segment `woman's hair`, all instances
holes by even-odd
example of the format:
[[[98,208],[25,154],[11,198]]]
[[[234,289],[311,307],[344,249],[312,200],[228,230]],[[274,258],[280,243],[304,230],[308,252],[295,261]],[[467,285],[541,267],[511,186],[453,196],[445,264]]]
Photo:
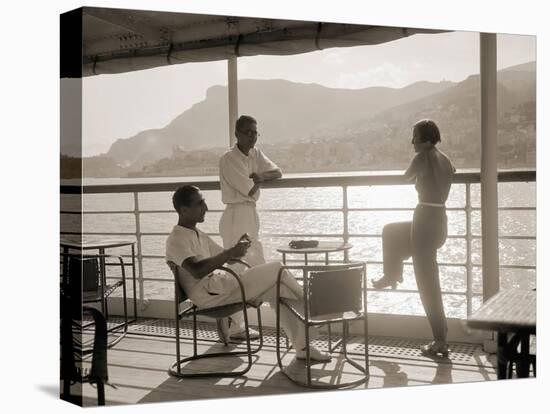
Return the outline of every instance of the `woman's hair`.
[[[419,133],[420,141],[423,142],[430,142],[435,145],[439,142],[441,142],[441,138],[439,129],[435,122],[429,119],[424,119],[419,121],[414,125],[414,129]]]
[[[173,195],[172,199],[174,208],[177,211],[183,206],[189,207],[190,205],[192,195],[200,191],[198,187],[191,185],[185,185],[178,188]]]

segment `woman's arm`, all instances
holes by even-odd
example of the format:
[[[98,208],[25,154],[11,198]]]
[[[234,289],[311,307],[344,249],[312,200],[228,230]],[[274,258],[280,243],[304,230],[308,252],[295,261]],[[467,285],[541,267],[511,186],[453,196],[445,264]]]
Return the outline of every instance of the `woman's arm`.
[[[409,181],[414,181],[418,174],[418,166],[421,154],[419,152],[413,159],[404,174],[405,179]]]

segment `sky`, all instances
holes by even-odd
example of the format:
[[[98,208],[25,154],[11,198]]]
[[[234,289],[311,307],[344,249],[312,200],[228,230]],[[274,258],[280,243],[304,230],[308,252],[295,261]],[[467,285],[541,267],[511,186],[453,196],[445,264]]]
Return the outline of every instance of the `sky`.
[[[293,56],[266,56],[244,57],[238,59],[238,79],[283,79],[303,83],[315,83],[329,87],[355,89],[377,86],[400,88],[421,80],[438,82],[444,80],[458,82],[479,71],[479,33],[462,31],[437,34],[421,34],[379,45],[329,49]],[[214,85],[227,85],[227,61],[184,64],[122,74],[88,77],[83,80],[83,152],[86,157],[106,152],[117,138],[127,138],[143,130],[164,127],[178,115],[205,98],[207,89]],[[499,69],[517,64],[535,60],[535,37],[524,35],[498,35],[497,40],[497,64]]]

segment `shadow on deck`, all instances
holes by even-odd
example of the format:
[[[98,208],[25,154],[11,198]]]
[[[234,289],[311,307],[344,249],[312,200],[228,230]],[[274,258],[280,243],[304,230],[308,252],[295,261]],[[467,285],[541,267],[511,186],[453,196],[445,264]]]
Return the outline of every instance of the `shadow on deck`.
[[[110,405],[255,396],[310,392],[314,390],[293,385],[279,370],[275,350],[275,337],[273,329],[264,328],[264,348],[255,356],[252,368],[245,376],[233,378],[178,379],[169,375],[167,369],[175,360],[175,334],[172,320],[144,319],[132,324],[128,336],[108,352],[109,382],[117,388],[106,386],[106,404]],[[366,389],[436,384],[446,384],[496,380],[495,356],[484,353],[478,344],[452,343],[449,357],[426,358],[417,349],[424,341],[384,337],[369,337],[370,376],[367,382],[351,389]],[[312,379],[333,383],[346,382],[357,378],[358,372],[345,361],[343,356],[337,348],[330,363],[317,363],[312,366]],[[199,352],[217,352],[228,349],[218,342],[214,324],[200,322],[199,343]],[[208,360],[195,361],[188,365],[187,369],[240,369],[245,363],[244,357],[234,357],[216,361]],[[302,378],[305,374],[305,363],[294,359],[294,349],[286,349],[283,344],[283,362],[291,374]],[[364,346],[359,337],[352,337],[347,352],[359,363],[363,362]],[[96,390],[86,383],[83,388],[84,406],[95,405]],[[192,354],[192,341],[186,339],[181,342],[183,355]],[[328,345],[326,335],[321,335],[314,341],[316,346],[326,350]],[[191,335],[190,324],[184,324],[181,333],[188,339]],[[243,347],[240,343],[230,347]]]

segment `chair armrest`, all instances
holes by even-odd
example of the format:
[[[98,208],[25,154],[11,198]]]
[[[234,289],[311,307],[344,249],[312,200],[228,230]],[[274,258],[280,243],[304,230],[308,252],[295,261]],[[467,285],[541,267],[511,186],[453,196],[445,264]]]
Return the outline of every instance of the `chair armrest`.
[[[247,304],[247,302],[245,290],[241,280],[237,273],[232,269],[225,266],[220,266],[213,270],[220,270],[230,275],[235,278],[238,284],[241,295],[241,300],[236,303],[240,303]],[[182,267],[170,261],[167,263],[175,277],[176,283],[178,283],[176,273],[178,268]],[[189,300],[193,307],[197,306],[188,298],[187,294],[183,291],[182,287],[178,285],[183,294],[185,294],[185,300]],[[182,311],[178,311],[178,315],[182,316],[181,315],[186,312],[189,308]],[[246,262],[242,262],[245,266],[250,267]],[[184,302],[185,301],[181,301],[180,304]]]
[[[234,263],[238,263],[243,265],[247,268],[251,268],[251,265],[249,264],[245,261],[241,259],[229,259],[231,260],[227,263],[233,264]]]
[[[236,272],[229,268],[224,266],[220,266],[215,270],[220,270],[224,271],[232,276],[236,279],[239,286],[239,288],[241,292],[242,303],[247,303],[246,298],[246,296],[243,284]]]
[[[98,255],[94,255],[94,256],[105,259],[110,258],[117,259],[121,269],[121,277],[123,284],[126,281],[125,268],[124,262],[122,256],[118,255],[104,254],[96,254]],[[117,265],[117,263],[113,263],[109,265]]]

